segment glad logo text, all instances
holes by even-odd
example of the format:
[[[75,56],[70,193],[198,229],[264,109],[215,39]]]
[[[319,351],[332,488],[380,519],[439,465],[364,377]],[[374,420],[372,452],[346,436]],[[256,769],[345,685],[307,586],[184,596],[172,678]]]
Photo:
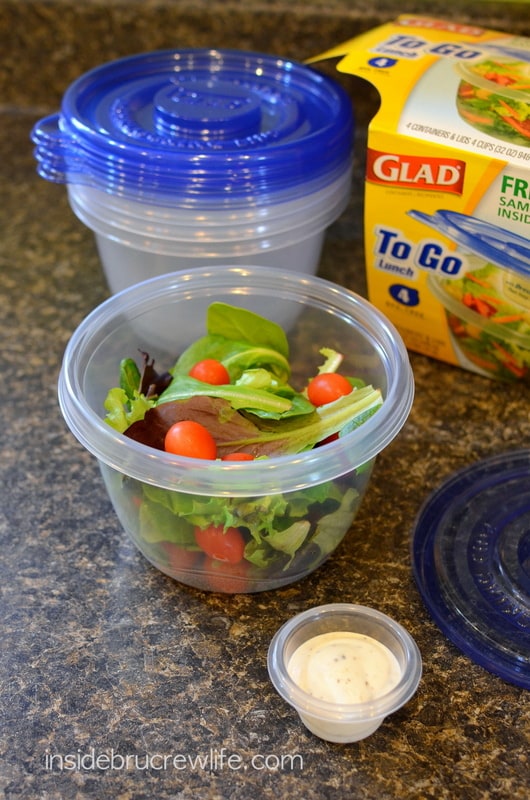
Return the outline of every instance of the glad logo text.
[[[462,194],[464,182],[465,168],[465,161],[450,158],[428,157],[381,152],[369,148],[367,155],[367,180],[376,183],[409,188]]]

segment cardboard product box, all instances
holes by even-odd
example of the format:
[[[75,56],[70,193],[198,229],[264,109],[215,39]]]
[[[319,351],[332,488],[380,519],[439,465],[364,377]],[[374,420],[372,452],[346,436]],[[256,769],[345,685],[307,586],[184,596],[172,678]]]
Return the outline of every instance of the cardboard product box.
[[[368,129],[364,222],[368,297],[399,329],[409,349],[500,380],[516,380],[530,376],[530,39],[442,20],[406,15],[334,48],[312,61],[340,57],[336,69],[366,79],[380,92],[381,104]]]

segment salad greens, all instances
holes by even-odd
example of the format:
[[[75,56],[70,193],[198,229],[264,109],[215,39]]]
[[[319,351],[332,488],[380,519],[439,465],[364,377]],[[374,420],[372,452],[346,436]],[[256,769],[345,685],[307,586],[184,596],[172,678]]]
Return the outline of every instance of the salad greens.
[[[218,443],[221,455],[236,451],[251,452],[253,456],[297,453],[312,448],[329,436],[351,431],[378,409],[382,402],[381,392],[357,378],[349,379],[355,390],[331,404],[317,408],[308,400],[304,390],[298,391],[289,384],[291,371],[287,338],[280,326],[252,312],[222,303],[212,303],[208,309],[207,334],[193,343],[181,354],[169,372],[160,377],[144,352],[144,376],[129,357],[120,364],[120,385],[110,390],[105,401],[106,421],[117,430],[148,445],[161,449],[161,433],[179,420],[193,418],[209,413],[206,425]],[[231,383],[219,386],[204,383],[189,376],[190,369],[198,362],[207,358],[219,360],[229,372]],[[319,371],[336,371],[342,362],[342,355],[329,348],[320,350],[324,360]],[[228,440],[225,434],[229,422],[232,432]],[[199,403],[200,397],[208,399],[206,403]]]
[[[348,378],[353,391],[317,408],[307,398],[306,386],[296,390],[291,384],[288,337],[279,325],[247,310],[217,302],[208,308],[205,335],[191,344],[166,373],[159,374],[145,352],[140,368],[132,358],[124,358],[120,364],[119,385],[110,389],[105,400],[106,422],[118,431],[146,445],[163,450],[166,431],[177,421],[191,419],[201,423],[215,438],[219,459],[235,452],[259,458],[298,453],[318,446],[329,437],[346,435],[374,415],[383,402],[380,390],[366,384],[358,377]],[[335,548],[348,529],[355,514],[371,470],[371,462],[358,470],[356,475],[285,493],[247,497],[211,497],[164,489],[127,478],[123,480],[123,491],[132,494],[137,544],[157,563],[166,559],[168,546],[206,558],[197,543],[196,531],[218,526],[227,531],[237,529],[244,537],[244,562],[257,578],[266,582],[271,575],[303,572],[321,562]],[[191,368],[203,359],[215,359],[224,365],[230,377],[230,384],[212,385],[189,376]],[[322,347],[320,373],[336,372],[342,364],[342,355],[331,348]]]
[[[313,545],[313,551],[319,561],[333,551],[348,529],[359,502],[360,494],[353,488],[342,488],[337,481],[323,486],[313,487],[287,495],[268,495],[246,499],[194,496],[145,485],[139,521],[142,538],[150,544],[168,541],[185,548],[196,549],[193,530],[197,526],[204,529],[212,525],[221,525],[227,528],[236,527],[244,530],[247,538],[244,554],[245,560],[262,570],[278,566],[282,572],[297,564],[302,546]],[[315,511],[317,515],[316,523],[309,518]]]

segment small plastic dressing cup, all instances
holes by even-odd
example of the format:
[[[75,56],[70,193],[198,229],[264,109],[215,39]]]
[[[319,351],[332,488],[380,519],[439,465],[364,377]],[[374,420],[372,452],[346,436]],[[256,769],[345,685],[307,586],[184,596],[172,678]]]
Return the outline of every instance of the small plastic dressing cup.
[[[331,742],[344,743],[354,742],[367,737],[376,731],[387,716],[406,704],[416,691],[422,672],[421,654],[414,640],[403,627],[386,615],[374,609],[359,605],[338,603],[312,608],[296,616],[283,625],[272,639],[268,654],[268,668],[271,681],[284,700],[295,708],[305,726],[318,737]],[[387,691],[375,695],[370,699],[353,703],[334,702],[317,697],[305,690],[291,677],[289,665],[294,653],[303,645],[317,636],[332,634],[350,633],[359,634],[381,650],[387,650],[389,661],[399,666],[399,675]],[[365,670],[370,668],[365,664],[359,664],[359,669]]]

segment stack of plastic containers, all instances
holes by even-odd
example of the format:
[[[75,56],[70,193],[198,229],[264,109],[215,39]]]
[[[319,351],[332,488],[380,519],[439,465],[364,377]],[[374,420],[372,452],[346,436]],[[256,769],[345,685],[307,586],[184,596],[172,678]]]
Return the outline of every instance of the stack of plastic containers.
[[[212,264],[253,264],[313,273],[317,270],[325,229],[343,212],[351,194],[353,119],[351,99],[338,84],[310,67],[272,56],[241,51],[194,49],[144,53],[104,64],[79,77],[65,92],[60,112],[39,121],[32,133],[40,176],[66,185],[71,206],[77,217],[94,232],[107,281],[113,292],[158,274]]]

